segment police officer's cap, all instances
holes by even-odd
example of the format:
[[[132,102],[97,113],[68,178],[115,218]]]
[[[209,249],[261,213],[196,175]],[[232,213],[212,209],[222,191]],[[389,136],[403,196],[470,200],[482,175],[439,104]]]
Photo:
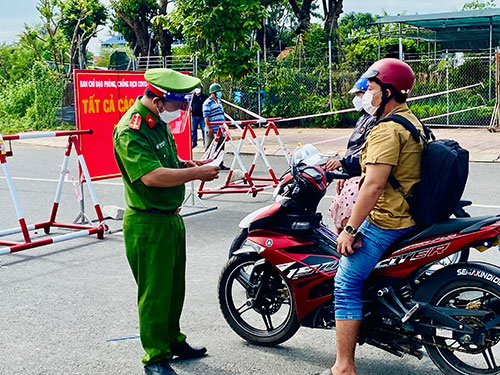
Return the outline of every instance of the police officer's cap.
[[[189,92],[200,85],[201,81],[200,79],[166,68],[154,68],[146,71],[144,77],[149,84],[148,88],[157,95],[166,97],[175,96],[175,93],[185,93]]]

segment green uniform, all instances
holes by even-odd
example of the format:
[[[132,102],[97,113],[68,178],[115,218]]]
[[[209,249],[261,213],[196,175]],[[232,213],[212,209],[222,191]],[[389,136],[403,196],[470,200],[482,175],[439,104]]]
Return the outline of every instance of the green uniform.
[[[115,156],[124,181],[126,202],[128,207],[124,216],[123,228],[127,258],[138,286],[138,305],[141,341],[145,352],[143,359],[145,365],[173,357],[169,347],[185,340],[185,335],[181,333],[179,324],[185,293],[185,229],[182,217],[174,212],[183,202],[185,190],[184,184],[167,188],[149,187],[145,186],[140,178],[149,172],[161,167],[180,168],[174,140],[169,126],[161,121],[140,102],[140,97],[122,118],[113,133]]]

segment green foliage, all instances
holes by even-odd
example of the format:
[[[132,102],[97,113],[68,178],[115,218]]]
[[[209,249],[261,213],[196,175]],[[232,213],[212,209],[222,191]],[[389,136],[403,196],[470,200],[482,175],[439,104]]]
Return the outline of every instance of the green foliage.
[[[5,79],[14,81],[24,77],[27,70],[29,70],[33,64],[33,62],[36,58],[34,51],[19,44],[8,45],[6,44],[0,44],[0,77]]]
[[[455,69],[450,69],[451,79],[452,81],[459,82],[464,86],[474,84],[482,81],[484,77],[487,77],[489,68],[488,65],[481,61],[468,59],[464,63],[460,65]]]
[[[138,53],[144,54],[144,43],[146,43],[146,51],[147,53],[150,35],[148,31],[151,27],[152,18],[158,14],[158,4],[156,0],[111,0],[110,2],[114,13],[111,19],[112,23],[112,29],[121,34],[130,45],[131,48]],[[149,38],[146,40],[140,40],[140,38]],[[153,47],[151,51],[155,49]]]
[[[475,0],[464,4],[462,10],[485,9],[488,8],[495,8],[496,4],[494,0]]]
[[[375,32],[376,29],[369,24],[373,23],[377,18],[370,13],[360,13],[352,12],[346,14],[340,18],[339,23],[339,34],[342,40],[353,36],[360,33],[366,33],[366,31]]]
[[[107,19],[107,9],[97,0],[64,0],[60,2],[61,16],[61,28],[66,38],[74,44],[81,44],[86,46],[89,40],[96,35],[97,27],[104,25]]]
[[[61,101],[64,83],[60,75],[56,74],[52,71],[44,63],[36,62],[26,74],[24,78],[16,80],[6,80],[0,77],[0,133],[5,134],[34,130],[54,129],[58,126],[56,119],[56,113]]]
[[[33,27],[26,26],[22,39],[22,43],[33,51],[40,61],[47,61],[50,66],[60,73],[66,73],[67,78],[71,77],[73,67],[84,68],[86,64],[86,47],[91,37],[95,36],[98,26],[104,25],[107,17],[106,8],[96,0],[39,0],[37,8],[40,13],[41,23]]]
[[[180,30],[190,46],[195,47],[199,51],[201,59],[209,62],[209,67],[204,71],[204,76],[219,77],[242,78],[254,69],[254,57],[260,46],[251,42],[252,32],[261,27],[262,21],[266,16],[265,8],[257,0],[177,0],[174,11],[165,17],[158,16],[156,21],[162,23],[164,27],[174,30]]]

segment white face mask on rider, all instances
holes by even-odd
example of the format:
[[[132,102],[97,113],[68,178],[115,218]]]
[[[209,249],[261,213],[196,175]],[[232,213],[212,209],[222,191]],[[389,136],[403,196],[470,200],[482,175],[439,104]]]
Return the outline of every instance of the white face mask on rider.
[[[355,109],[359,112],[363,109],[363,104],[362,97],[356,95],[352,100],[353,105]]]
[[[180,109],[178,109],[172,112],[171,112],[164,110],[163,112],[159,112],[159,116],[161,120],[167,124],[176,119],[180,116]]]
[[[363,97],[362,100],[362,106],[365,111],[369,114],[373,116],[377,111],[379,107],[380,106],[373,106],[372,101],[374,96],[371,92],[366,92]],[[379,92],[374,95],[382,94]]]

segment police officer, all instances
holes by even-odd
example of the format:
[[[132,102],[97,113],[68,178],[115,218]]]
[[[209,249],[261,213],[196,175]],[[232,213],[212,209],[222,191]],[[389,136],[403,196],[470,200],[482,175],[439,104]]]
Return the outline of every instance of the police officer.
[[[169,69],[150,69],[144,74],[148,85],[144,93],[124,115],[113,132],[115,156],[123,178],[127,208],[123,220],[123,232],[127,257],[138,287],[138,306],[141,342],[145,351],[143,359],[145,374],[150,375],[176,374],[169,363],[174,355],[187,360],[205,355],[206,348],[195,348],[186,343],[186,336],[181,332],[179,323],[185,294],[185,228],[179,210],[184,198],[186,182],[197,179],[207,181],[218,178],[219,166],[203,166],[201,162],[183,161],[178,158],[175,144],[168,123],[179,116],[180,109],[187,109],[191,98],[189,92],[200,85],[200,80]]]

